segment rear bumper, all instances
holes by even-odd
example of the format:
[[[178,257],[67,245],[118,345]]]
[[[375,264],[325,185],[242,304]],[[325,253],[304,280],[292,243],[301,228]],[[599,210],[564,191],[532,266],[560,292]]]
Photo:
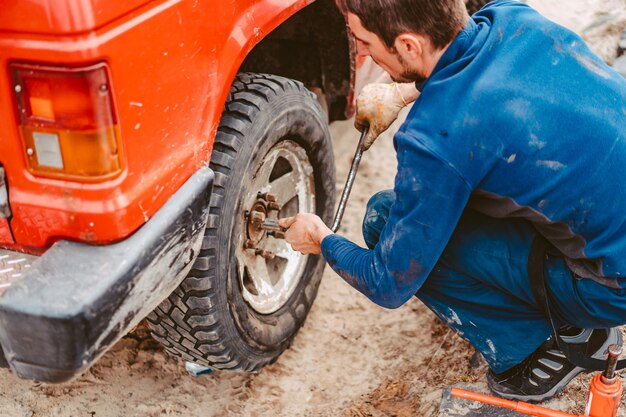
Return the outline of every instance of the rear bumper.
[[[125,241],[105,246],[94,246],[68,241],[59,241],[33,263],[0,297],[0,343],[7,363],[19,377],[49,382],[60,382],[68,380],[85,370],[114,343],[151,311],[178,286],[191,267],[201,245],[203,233],[208,216],[208,201],[213,183],[214,173],[207,166],[197,171],[144,226]]]

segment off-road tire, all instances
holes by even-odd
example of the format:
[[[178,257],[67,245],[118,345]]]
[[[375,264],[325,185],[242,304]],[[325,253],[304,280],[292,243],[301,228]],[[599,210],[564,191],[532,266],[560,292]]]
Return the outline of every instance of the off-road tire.
[[[331,220],[334,208],[335,174],[331,140],[325,116],[315,98],[301,83],[278,76],[244,73],[237,76],[231,88],[217,132],[209,166],[215,171],[214,187],[210,200],[210,213],[201,251],[191,271],[179,287],[147,318],[154,337],[167,351],[186,360],[220,369],[248,371],[256,371],[275,360],[291,343],[296,333],[303,323],[316,296],[325,263],[320,256],[309,256],[302,277],[288,300],[279,310],[269,314],[259,314],[243,299],[236,266],[234,229],[243,222],[239,199],[246,180],[254,171],[254,163],[285,138],[296,142],[304,149],[314,171],[315,193],[315,210],[327,223]]]

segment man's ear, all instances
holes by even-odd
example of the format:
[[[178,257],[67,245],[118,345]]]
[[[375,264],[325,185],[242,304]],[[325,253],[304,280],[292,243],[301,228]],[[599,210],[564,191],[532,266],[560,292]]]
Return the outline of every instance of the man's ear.
[[[411,33],[403,33],[396,37],[394,45],[399,54],[406,60],[412,60],[419,59],[423,53],[425,39],[422,35]]]

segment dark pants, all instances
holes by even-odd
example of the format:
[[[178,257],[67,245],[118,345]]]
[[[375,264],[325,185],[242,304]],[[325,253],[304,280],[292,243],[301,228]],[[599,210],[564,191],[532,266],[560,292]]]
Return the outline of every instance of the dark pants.
[[[538,309],[529,284],[527,266],[529,251],[536,232],[530,223],[521,219],[495,219],[466,208],[441,257],[416,296],[450,327],[455,330],[481,352],[494,372],[500,373],[521,362],[551,335],[549,323]],[[611,289],[588,279],[576,279],[559,256],[548,259],[546,266],[547,287],[553,302],[552,307],[558,323],[587,328],[605,328],[618,326],[626,323],[626,290]],[[394,191],[388,190],[375,194],[368,203],[363,225],[363,233],[366,244],[371,248],[375,247],[395,199]]]

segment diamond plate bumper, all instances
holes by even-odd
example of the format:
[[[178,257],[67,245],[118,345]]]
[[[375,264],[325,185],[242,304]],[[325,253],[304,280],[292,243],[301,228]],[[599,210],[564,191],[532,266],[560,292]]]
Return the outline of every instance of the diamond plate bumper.
[[[38,257],[17,252],[0,249],[0,296],[15,282],[20,279]],[[0,347],[0,367],[7,367],[8,364]]]
[[[93,364],[106,350],[150,312],[178,286],[191,267],[200,248],[208,216],[208,203],[214,176],[209,168],[205,167],[195,173],[144,226],[124,241],[104,246],[91,246],[77,242],[59,241],[27,267],[32,257],[17,262],[19,254],[11,253],[6,264],[6,285],[0,299],[0,344],[4,353],[5,361],[18,376],[48,382],[63,382],[81,373]]]
[[[37,258],[36,256],[0,249],[0,296],[17,280],[19,280]]]

